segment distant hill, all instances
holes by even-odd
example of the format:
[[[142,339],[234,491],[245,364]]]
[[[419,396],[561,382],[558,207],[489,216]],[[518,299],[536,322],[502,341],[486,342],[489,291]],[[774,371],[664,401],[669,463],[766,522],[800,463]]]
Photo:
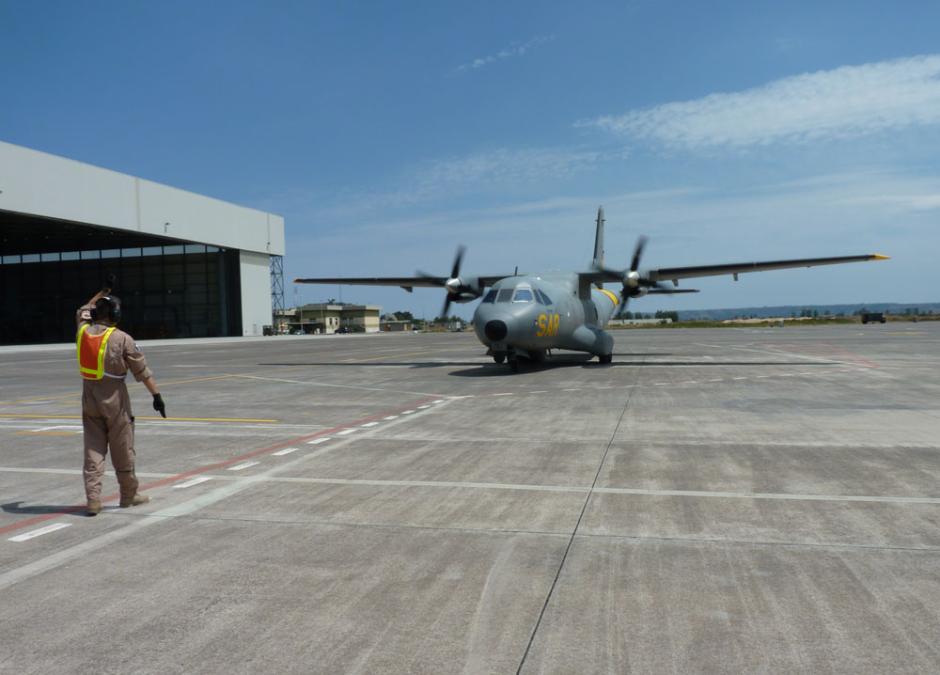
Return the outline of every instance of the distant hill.
[[[720,309],[690,310],[682,310],[678,312],[679,320],[722,320],[747,317],[762,318],[799,316],[806,310],[817,311],[819,315],[853,315],[862,310],[884,312],[889,314],[922,313],[940,314],[940,303],[868,303],[864,304],[816,305],[796,305],[765,307],[751,307]]]

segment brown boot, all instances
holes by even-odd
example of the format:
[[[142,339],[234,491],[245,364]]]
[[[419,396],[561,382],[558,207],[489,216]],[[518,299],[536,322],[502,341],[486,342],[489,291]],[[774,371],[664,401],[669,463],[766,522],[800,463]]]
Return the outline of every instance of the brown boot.
[[[144,504],[150,502],[150,497],[139,493],[137,493],[133,496],[128,498],[122,497],[119,504],[120,508],[126,508]]]
[[[100,500],[87,500],[87,516],[95,516],[101,512],[102,506]]]

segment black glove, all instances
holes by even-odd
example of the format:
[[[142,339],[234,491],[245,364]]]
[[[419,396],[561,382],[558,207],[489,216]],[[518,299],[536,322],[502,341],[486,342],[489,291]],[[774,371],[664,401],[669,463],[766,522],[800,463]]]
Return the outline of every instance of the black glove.
[[[153,409],[161,414],[162,418],[166,418],[166,411],[165,404],[162,398],[161,394],[157,393],[153,395]]]

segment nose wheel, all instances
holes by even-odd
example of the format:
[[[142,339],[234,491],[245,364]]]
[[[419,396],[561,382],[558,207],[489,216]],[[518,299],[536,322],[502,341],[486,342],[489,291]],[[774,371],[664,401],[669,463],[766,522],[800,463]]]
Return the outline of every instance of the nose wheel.
[[[502,353],[498,353],[500,354],[495,354],[493,355],[493,359],[495,363],[500,364],[504,363],[506,359],[506,355]]]

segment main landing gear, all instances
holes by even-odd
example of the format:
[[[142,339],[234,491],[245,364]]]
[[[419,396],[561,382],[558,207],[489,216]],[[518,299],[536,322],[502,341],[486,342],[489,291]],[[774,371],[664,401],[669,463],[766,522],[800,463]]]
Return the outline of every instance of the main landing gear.
[[[610,354],[602,355],[598,355],[598,360],[600,364],[611,364],[613,355],[612,353]]]

